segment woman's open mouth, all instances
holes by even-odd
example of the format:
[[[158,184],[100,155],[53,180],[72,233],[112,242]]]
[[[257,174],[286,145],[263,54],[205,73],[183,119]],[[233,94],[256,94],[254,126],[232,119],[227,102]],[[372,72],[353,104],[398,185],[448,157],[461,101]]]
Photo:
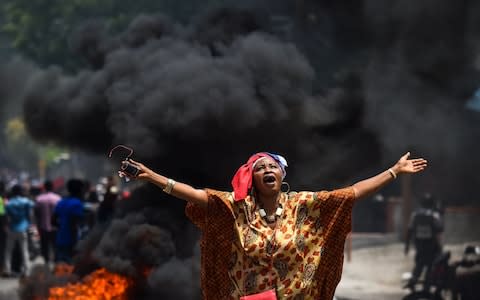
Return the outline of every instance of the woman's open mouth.
[[[263,183],[265,183],[267,185],[274,185],[276,181],[276,180],[275,176],[271,174],[268,174],[263,177]]]

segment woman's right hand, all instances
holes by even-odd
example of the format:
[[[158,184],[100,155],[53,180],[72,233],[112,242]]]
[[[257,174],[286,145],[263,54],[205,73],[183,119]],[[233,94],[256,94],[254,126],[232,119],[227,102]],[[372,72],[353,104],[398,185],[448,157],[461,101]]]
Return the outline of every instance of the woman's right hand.
[[[168,192],[165,189],[170,179],[162,175],[155,172],[141,163],[133,160],[128,158],[128,162],[140,170],[137,175],[134,179],[144,180],[159,186],[162,190],[180,199],[195,203],[201,206],[206,207],[208,202],[208,196],[205,190],[201,189],[197,189],[187,184],[182,183],[173,181],[173,184],[171,188]]]
[[[139,172],[136,177],[131,177],[124,173],[125,172],[119,171],[121,172],[126,176],[132,179],[149,180],[155,172],[149,168],[147,167],[142,163],[135,161],[132,159],[128,159],[127,162],[131,164],[139,170]]]

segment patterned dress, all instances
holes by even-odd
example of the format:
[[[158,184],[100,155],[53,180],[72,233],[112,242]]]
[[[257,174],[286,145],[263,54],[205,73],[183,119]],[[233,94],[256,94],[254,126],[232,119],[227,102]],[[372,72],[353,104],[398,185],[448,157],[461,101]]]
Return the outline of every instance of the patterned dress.
[[[201,267],[202,294],[204,299],[238,299],[242,296],[261,292],[273,288],[277,289],[277,299],[311,299],[328,300],[333,299],[335,289],[340,280],[343,266],[343,255],[345,238],[351,228],[351,215],[354,199],[354,189],[350,187],[333,191],[303,192],[283,194],[280,201],[283,208],[283,212],[274,229],[270,228],[263,218],[259,215],[258,207],[250,196],[241,201],[234,202],[231,193],[212,190],[207,190],[209,200],[206,209],[189,203],[186,209],[186,214],[202,231],[201,248],[202,252]]]

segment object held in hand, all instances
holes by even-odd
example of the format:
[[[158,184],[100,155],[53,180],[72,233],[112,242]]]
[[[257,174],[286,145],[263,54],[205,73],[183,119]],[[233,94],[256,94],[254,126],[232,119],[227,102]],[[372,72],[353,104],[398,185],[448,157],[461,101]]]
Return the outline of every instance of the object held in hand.
[[[109,157],[111,157],[114,151],[118,148],[122,148],[126,149],[130,152],[125,159],[123,159],[121,163],[119,172],[118,172],[120,177],[126,177],[126,180],[130,178],[134,178],[137,177],[140,172],[140,169],[133,164],[128,161],[131,156],[133,153],[133,149],[124,145],[117,145],[111,149],[109,153]]]
[[[136,177],[137,177],[141,170],[129,162],[125,160],[121,162],[120,171],[122,172],[129,177],[135,178]]]

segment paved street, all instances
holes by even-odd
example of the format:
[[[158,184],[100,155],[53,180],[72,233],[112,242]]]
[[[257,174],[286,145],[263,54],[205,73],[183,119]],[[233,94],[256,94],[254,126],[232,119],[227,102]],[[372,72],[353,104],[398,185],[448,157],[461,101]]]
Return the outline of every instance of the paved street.
[[[18,278],[1,278],[0,276],[0,300],[15,300],[19,299],[17,293],[18,292],[19,280]],[[43,265],[43,259],[39,257],[38,257],[32,262],[32,266],[39,265]]]
[[[353,241],[354,248],[360,248],[352,250],[351,260],[349,263],[345,258],[344,273],[341,282],[337,290],[337,294],[338,300],[399,300],[404,293],[401,288],[400,277],[404,271],[410,271],[412,257],[406,258],[403,255],[403,247],[399,244],[390,244],[388,237],[381,239],[381,237],[371,237],[364,236]],[[18,279],[2,279],[0,281],[0,300],[17,300],[16,291],[18,285]],[[41,259],[37,259],[37,263],[41,263]],[[376,245],[372,248],[369,244]],[[383,246],[382,243],[388,243]]]
[[[401,288],[402,284],[401,277],[403,273],[411,271],[413,264],[413,251],[406,258],[403,253],[403,244],[396,242],[395,238],[391,236],[375,235],[356,235],[352,241],[352,250],[350,262],[345,256],[344,270],[341,282],[337,288],[336,297],[340,300],[400,300],[407,292]],[[19,298],[16,295],[16,290],[18,286],[18,279],[8,279],[0,278],[0,300],[15,300]],[[452,245],[446,245],[445,249],[452,251],[452,259],[456,259],[461,255],[465,244],[456,244]],[[40,257],[35,263],[41,263]],[[478,241],[473,244],[480,244]]]
[[[18,299],[17,295],[16,294],[16,289],[18,286],[18,279],[6,279],[2,278],[1,280],[0,278],[0,299],[3,300],[14,300]]]
[[[341,300],[400,300],[408,291],[402,289],[402,274],[411,271],[413,267],[414,251],[410,251],[408,257],[404,257],[404,245],[396,241],[395,237],[378,235],[358,235],[352,240],[353,249],[350,262],[345,257],[344,270],[341,281],[337,289],[337,297]],[[451,260],[455,260],[460,257],[466,244],[479,244],[479,242],[445,245],[444,250],[449,250],[452,254]]]
[[[398,243],[380,246],[376,246],[353,250],[350,261],[345,260],[344,269],[341,282],[337,288],[337,295],[340,299],[363,300],[397,300],[402,298],[407,292],[401,288],[402,284],[401,277],[403,273],[411,271],[413,260],[413,254],[406,257],[403,254],[403,245]]]

